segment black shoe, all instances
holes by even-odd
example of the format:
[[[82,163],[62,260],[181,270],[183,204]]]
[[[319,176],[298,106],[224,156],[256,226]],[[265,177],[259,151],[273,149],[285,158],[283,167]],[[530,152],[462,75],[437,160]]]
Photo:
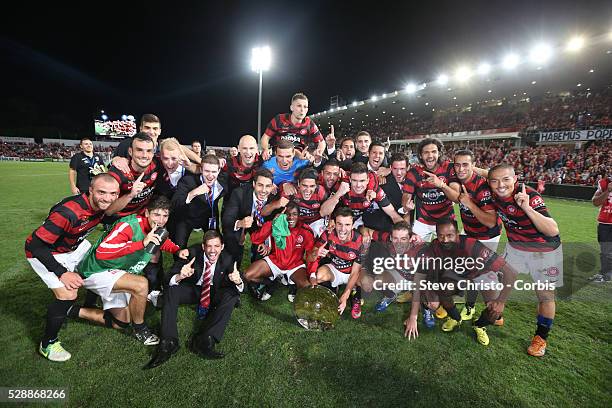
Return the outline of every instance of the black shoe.
[[[165,338],[161,340],[161,341],[153,357],[149,363],[145,365],[144,369],[149,369],[154,368],[164,363],[170,359],[172,355],[178,351],[180,347],[177,339],[169,338]]]
[[[203,358],[208,359],[219,359],[224,358],[224,354],[215,350],[214,348],[216,343],[214,339],[210,336],[205,337],[207,338],[201,339],[197,338],[193,340],[192,346],[192,350],[198,355]]]

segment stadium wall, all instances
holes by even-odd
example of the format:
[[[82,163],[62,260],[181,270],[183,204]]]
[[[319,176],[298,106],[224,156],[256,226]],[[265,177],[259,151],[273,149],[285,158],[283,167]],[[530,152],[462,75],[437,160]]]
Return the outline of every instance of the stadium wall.
[[[587,186],[564,184],[550,184],[546,183],[545,188],[544,195],[553,197],[586,200],[590,200],[596,191],[596,187]],[[532,187],[532,188],[537,189],[537,183],[529,182],[526,184]]]

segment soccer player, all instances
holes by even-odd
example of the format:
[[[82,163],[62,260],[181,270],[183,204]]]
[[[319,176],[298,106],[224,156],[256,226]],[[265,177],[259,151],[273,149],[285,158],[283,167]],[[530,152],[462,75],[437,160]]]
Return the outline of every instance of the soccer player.
[[[254,245],[262,244],[268,237],[273,236],[270,254],[263,259],[253,262],[245,272],[244,277],[250,284],[259,284],[265,279],[273,280],[283,274],[289,282],[297,283],[300,287],[308,285],[308,281],[305,277],[306,265],[304,258],[305,253],[313,249],[314,243],[314,235],[310,227],[299,220],[299,206],[294,202],[288,202],[285,207],[284,214],[279,214],[274,221],[266,221],[259,230],[251,233],[251,240]],[[285,216],[288,228],[288,234],[280,238],[272,235],[273,231],[273,222],[276,230],[276,223],[281,223]],[[288,300],[292,303],[296,295],[292,289],[288,295]],[[293,278],[295,274],[302,277],[301,281]],[[255,293],[261,298],[262,293]]]
[[[202,145],[200,141],[198,140],[193,140],[191,143],[191,148],[194,153],[201,157],[203,156],[202,153]]]
[[[502,315],[506,301],[512,289],[516,276],[516,271],[494,252],[475,239],[460,234],[455,220],[440,220],[436,226],[437,238],[423,251],[415,282],[417,283],[413,297],[411,312],[404,324],[406,325],[405,335],[409,338],[418,336],[416,318],[420,300],[420,292],[424,282],[432,284],[442,284],[447,285],[436,290],[432,287],[444,308],[448,312],[448,317],[442,326],[443,331],[450,332],[460,325],[462,318],[454,303],[453,296],[462,291],[460,286],[471,283],[480,288],[487,307],[483,311],[478,320],[474,322],[473,327],[478,343],[487,346],[489,342],[486,326],[493,324]],[[498,273],[502,273],[502,291],[497,291]],[[435,303],[426,306],[436,307]]]
[[[323,166],[323,168],[319,175],[317,182],[320,185],[324,187],[328,195],[337,192],[342,182],[342,172],[339,163],[334,159],[329,159]]]
[[[308,98],[302,93],[297,93],[292,97],[290,107],[291,113],[281,114],[276,115],[270,122],[261,138],[262,156],[263,160],[271,159],[270,148],[275,148],[280,140],[284,140],[290,142],[296,149],[300,158],[305,158],[304,155],[310,143],[316,144],[315,155],[322,155],[325,148],[325,141],[315,123],[306,115],[308,111]]]
[[[119,186],[115,179],[107,174],[100,174],[93,178],[88,192],[67,198],[52,207],[46,220],[26,239],[25,250],[27,259],[34,270],[56,297],[47,309],[45,330],[39,346],[39,354],[52,361],[67,361],[72,355],[63,348],[58,339],[58,334],[67,316],[68,311],[76,301],[78,289],[83,285],[83,279],[74,269],[91,246],[85,238],[101,221],[105,211],[118,196]]]
[[[598,221],[597,235],[600,248],[601,273],[595,276],[593,281],[599,283],[611,282],[612,278],[612,175],[598,181],[597,185],[597,189],[592,198],[592,202],[594,206],[601,207],[599,213],[597,221]]]
[[[276,146],[275,153],[277,154],[264,162],[262,167],[270,170],[274,176],[274,184],[278,186],[283,183],[288,182],[295,182],[298,171],[310,164],[310,160],[300,159],[295,157],[295,150],[293,144],[286,140],[280,140]]]
[[[443,159],[443,143],[436,138],[426,138],[419,143],[417,149],[419,160],[422,166],[413,166],[407,173],[403,186],[403,203],[406,213],[415,208],[416,200],[416,211],[413,232],[417,234],[426,242],[431,241],[435,234],[435,225],[438,220],[454,217],[452,200],[458,199],[459,193],[449,187],[448,183],[455,179],[454,169],[451,162]]]
[[[539,301],[537,311],[537,323],[536,332],[527,351],[532,356],[543,356],[546,351],[548,334],[552,326],[555,315],[555,288],[563,287],[563,258],[562,247],[557,223],[549,214],[543,199],[535,190],[522,184],[520,187],[513,167],[505,162],[490,169],[488,179],[494,198],[493,202],[504,224],[508,239],[504,256],[507,262],[519,271],[528,271],[535,283],[545,288],[535,290]]]
[[[81,149],[81,152],[74,154],[70,160],[69,169],[69,179],[71,191],[73,195],[84,193],[88,192],[91,179],[98,173],[105,172],[104,163],[100,155],[94,152],[93,142],[88,138],[82,138],[79,145]]]
[[[351,317],[357,320],[361,315],[361,269],[363,250],[362,236],[353,227],[354,214],[348,207],[342,207],[336,210],[334,220],[334,228],[331,232],[325,231],[316,241],[315,246],[308,259],[311,262],[308,269],[310,285],[315,285],[330,282],[332,288],[337,288],[341,285],[347,285],[339,300],[338,312],[342,314],[355,287],[355,292],[352,296]],[[320,265],[321,259],[326,259],[330,262]]]
[[[261,158],[258,154],[258,148],[256,139],[250,135],[245,135],[240,138],[238,146],[239,155],[232,156],[227,160],[222,168],[222,172],[227,174],[228,197],[234,189],[240,186],[251,184],[255,171],[261,166],[262,162]]]
[[[366,131],[361,131],[357,133],[356,140],[356,146],[357,150],[353,158],[354,161],[362,162],[366,163],[368,161],[369,153],[369,148],[372,141],[371,135]]]
[[[164,240],[155,232],[159,228],[163,228],[168,220],[171,203],[165,196],[159,196],[149,202],[143,216],[131,215],[121,218],[110,231],[100,237],[96,244],[92,247],[78,265],[78,270],[84,277],[83,286],[97,294],[102,298],[104,312],[96,309],[83,308],[76,306],[69,312],[71,317],[79,317],[112,327],[127,328],[131,320],[135,337],[145,345],[158,345],[159,339],[147,326],[144,321],[148,290],[148,279],[142,275],[146,266],[155,255],[153,251],[145,249],[150,243],[162,251],[173,253],[179,252],[180,248],[169,239]],[[178,255],[187,258],[188,251],[184,250]]]
[[[317,171],[311,168],[305,168],[300,173],[297,187],[291,183],[284,183],[282,186],[279,199],[273,201],[265,206],[262,211],[262,215],[265,217],[270,215],[284,207],[289,201],[293,201],[298,205],[300,222],[308,225],[318,238],[326,226],[325,220],[320,213],[321,204],[327,199],[328,195],[324,187],[317,184],[318,175]]]
[[[141,124],[140,122],[139,132],[146,134],[153,140],[155,146],[157,146],[158,140],[161,133],[161,123],[159,118],[153,114],[144,114],[141,118]],[[115,158],[127,158],[130,156],[129,149],[131,146],[131,142],[129,138],[124,138],[114,150],[112,164],[119,168],[121,165],[116,163]]]

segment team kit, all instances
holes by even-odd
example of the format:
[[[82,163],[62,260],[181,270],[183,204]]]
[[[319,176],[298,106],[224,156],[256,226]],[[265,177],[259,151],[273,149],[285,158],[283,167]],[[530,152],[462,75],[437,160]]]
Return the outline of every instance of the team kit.
[[[410,312],[404,322],[404,336],[411,340],[419,338],[419,327],[434,329],[438,318],[442,332],[451,332],[469,320],[477,343],[488,346],[490,326],[504,326],[504,308],[512,290],[532,290],[536,295],[535,328],[527,354],[544,357],[555,315],[555,289],[563,286],[563,253],[558,227],[539,192],[519,182],[512,166],[504,162],[489,169],[476,168],[473,152],[459,149],[452,158],[445,158],[442,141],[426,137],[416,146],[417,164],[401,153],[388,154],[388,145],[373,141],[366,130],[336,141],[333,126],[325,138],[308,115],[308,98],[300,92],[292,97],[289,113],[276,115],[269,123],[259,145],[255,137],[246,134],[226,160],[200,151],[200,143],[185,147],[173,138],[162,139],[160,118],[148,113],[141,118],[139,133],[119,143],[107,171],[93,157],[91,140],[81,141],[84,157],[70,163],[72,194],[52,207],[47,218],[25,241],[26,260],[55,296],[47,308],[44,332],[37,351],[49,361],[61,362],[72,358],[58,337],[66,319],[85,319],[105,327],[126,331],[145,345],[156,349],[145,368],[157,368],[180,349],[177,319],[179,305],[193,305],[199,325],[187,345],[196,355],[210,360],[225,357],[217,348],[242,295],[248,294],[261,302],[269,300],[278,285],[288,285],[288,301],[293,302],[299,290],[323,285],[336,294],[340,316],[347,311],[354,320],[361,317],[365,293],[382,292],[374,308],[378,314],[395,302],[411,302]],[[155,333],[144,320],[148,305],[161,309],[161,328]],[[496,253],[503,227],[509,240],[502,254]],[[201,243],[187,244],[194,229],[204,231]],[[103,231],[95,242],[85,238],[100,225]],[[485,309],[476,317],[476,300],[481,295]],[[454,204],[458,205],[462,228],[455,219]],[[170,270],[164,270],[163,259],[172,260]],[[465,300],[461,308],[454,303],[462,296]],[[79,288],[85,298],[77,302]]]

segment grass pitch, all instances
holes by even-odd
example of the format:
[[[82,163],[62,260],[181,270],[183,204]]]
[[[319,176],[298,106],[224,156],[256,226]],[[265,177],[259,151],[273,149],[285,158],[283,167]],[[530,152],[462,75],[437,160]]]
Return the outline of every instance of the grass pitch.
[[[257,304],[247,295],[243,295],[241,308],[235,310],[220,349],[226,353],[225,360],[203,361],[186,350],[184,343],[192,330],[195,311],[186,305],[179,310],[179,331],[183,348],[168,362],[155,370],[141,370],[154,350],[121,333],[79,321],[70,321],[60,334],[62,342],[74,357],[66,363],[50,363],[35,352],[43,329],[46,306],[53,296],[25,261],[23,246],[25,238],[46,216],[51,205],[68,194],[67,163],[0,163],[0,238],[4,248],[0,261],[0,330],[3,346],[0,361],[0,387],[67,388],[69,406],[105,407],[124,406],[331,406],[609,406],[612,365],[612,323],[612,286],[587,285],[583,279],[598,269],[596,237],[596,209],[590,203],[547,198],[549,209],[560,225],[564,248],[579,275],[572,283],[572,297],[559,302],[546,357],[539,359],[528,356],[525,351],[535,328],[535,301],[511,300],[506,307],[504,328],[489,328],[491,343],[487,348],[476,343],[469,322],[453,333],[442,333],[439,322],[433,331],[420,326],[420,338],[410,342],[403,338],[403,325],[409,306],[393,304],[385,313],[373,312],[376,294],[366,299],[362,318],[354,322],[346,312],[334,330],[324,333],[304,331],[295,321],[284,289],[278,290],[270,301]],[[151,311],[147,318],[153,328],[159,325],[160,312]],[[592,250],[572,251],[570,242]],[[193,234],[193,243],[202,235]]]

